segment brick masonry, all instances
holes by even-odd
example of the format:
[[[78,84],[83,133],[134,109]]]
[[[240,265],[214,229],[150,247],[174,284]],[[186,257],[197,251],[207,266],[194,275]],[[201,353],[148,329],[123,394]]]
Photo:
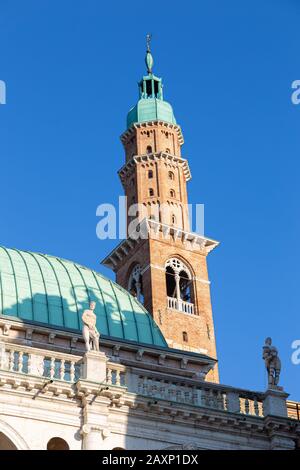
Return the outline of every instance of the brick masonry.
[[[139,241],[134,250],[132,250],[118,266],[116,272],[117,282],[127,289],[131,271],[136,264],[140,264],[142,271],[142,281],[145,307],[153,316],[171,347],[204,353],[212,357],[217,358],[207,265],[206,252],[200,249],[195,250],[181,239],[175,239],[171,236],[167,237],[160,233],[156,235],[152,233],[148,239]],[[128,207],[136,202],[142,204],[146,211],[137,213],[140,221],[146,216],[162,223],[189,231],[187,185],[186,175],[182,162],[180,140],[178,130],[161,123],[150,123],[134,129],[123,141],[127,162],[132,161],[131,169],[123,180],[123,184],[128,201]],[[174,257],[180,259],[188,268],[193,278],[193,301],[195,308],[194,314],[188,314],[167,307],[167,298],[165,268],[166,261]],[[217,365],[208,375],[207,380],[219,382]],[[176,159],[161,158],[161,152],[180,157]],[[134,215],[128,218],[128,225],[134,220]],[[168,209],[160,211],[162,206]]]

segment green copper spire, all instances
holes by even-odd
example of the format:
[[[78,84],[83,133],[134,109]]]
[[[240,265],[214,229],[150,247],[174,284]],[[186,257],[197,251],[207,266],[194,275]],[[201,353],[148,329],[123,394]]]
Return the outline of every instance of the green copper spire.
[[[172,107],[169,103],[164,100],[163,95],[163,88],[162,79],[154,75],[152,71],[154,61],[151,53],[150,46],[151,35],[148,33],[146,38],[147,44],[146,55],[145,60],[148,74],[142,78],[138,85],[139,89],[139,101],[129,112],[127,116],[127,128],[131,127],[135,123],[155,121],[162,121],[173,124],[177,124],[176,123]]]
[[[147,46],[145,62],[146,62],[147,70],[148,74],[152,74],[152,69],[154,62],[151,52],[150,48],[151,34],[147,34],[146,38]]]

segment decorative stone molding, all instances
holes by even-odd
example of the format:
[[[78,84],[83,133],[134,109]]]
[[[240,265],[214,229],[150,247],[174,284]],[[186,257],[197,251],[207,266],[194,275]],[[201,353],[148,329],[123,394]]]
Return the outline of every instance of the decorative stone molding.
[[[77,345],[78,339],[78,337],[75,337],[75,336],[71,338],[70,341],[70,345],[71,349],[75,349]]]
[[[26,331],[25,336],[26,340],[31,341],[32,339],[32,337],[34,329],[30,328],[26,329]]]
[[[96,425],[84,424],[81,429],[81,433],[82,435],[86,435],[92,432],[97,432],[102,433],[102,429],[101,427]]]
[[[155,153],[141,155],[137,155],[130,159],[118,172],[118,173],[124,188],[128,179],[134,172],[135,168],[138,163],[145,163],[153,161],[153,162],[163,160],[166,162],[171,163],[174,167],[178,166],[182,168],[185,179],[188,181],[191,179],[191,174],[188,162],[186,159],[164,152],[159,152]]]
[[[118,357],[119,357],[119,353],[121,346],[119,345],[115,345],[113,348],[113,356]]]
[[[144,349],[139,349],[136,354],[136,359],[137,361],[141,361],[143,357],[144,351],[145,353]]]
[[[5,323],[3,326],[3,335],[8,336],[9,336],[9,333],[11,328],[11,324]]]
[[[182,368],[180,369],[186,369],[188,364],[188,359],[184,357],[183,357],[181,361],[180,367]]]
[[[194,251],[196,250],[202,252],[206,255],[219,245],[218,241],[204,237],[192,232],[187,232],[182,229],[175,228],[171,225],[165,224],[146,218],[141,221],[139,225],[141,233],[145,234],[145,238],[151,238],[156,239],[160,237],[164,238],[175,233],[177,238],[181,243],[186,243],[188,240],[190,248]],[[137,245],[142,239],[135,240],[129,236],[127,239],[122,241],[108,256],[101,261],[101,264],[115,271],[117,271],[119,265],[124,262],[129,253],[135,250]]]
[[[293,439],[287,437],[279,436],[275,436],[271,438],[271,446],[270,444],[271,450],[294,450],[295,448],[295,443]]]
[[[51,344],[54,344],[54,340],[56,336],[56,334],[54,333],[50,333],[48,338],[48,342]]]
[[[106,439],[110,437],[111,435],[111,431],[107,429],[103,429],[102,432],[103,439]]]
[[[195,444],[197,443],[190,443],[186,444],[176,445],[168,447],[162,450],[197,450],[200,448]]]
[[[164,365],[166,360],[166,356],[165,354],[161,354],[158,358],[158,364],[163,365]]]
[[[151,128],[155,127],[159,125],[168,129],[176,130],[175,131],[178,136],[179,142],[182,146],[184,142],[183,135],[181,129],[181,128],[178,124],[174,124],[159,120],[155,120],[153,121],[149,121],[141,123],[135,123],[120,136],[120,140],[124,145],[127,141],[127,140],[131,138],[135,135],[136,129]]]

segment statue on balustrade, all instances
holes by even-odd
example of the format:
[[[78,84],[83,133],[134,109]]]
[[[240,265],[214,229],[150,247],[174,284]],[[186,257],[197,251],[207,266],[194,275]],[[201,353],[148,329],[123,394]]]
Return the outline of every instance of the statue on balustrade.
[[[278,355],[278,351],[276,347],[272,345],[272,340],[269,336],[265,341],[263,348],[263,359],[264,359],[268,375],[268,388],[277,388],[279,380],[281,369],[281,363],[280,359]]]
[[[96,316],[94,312],[96,305],[95,301],[91,301],[90,304],[89,309],[84,310],[82,317],[83,326],[82,331],[83,336],[85,343],[87,353],[92,350],[95,351],[99,351],[99,342],[100,334],[96,327]]]

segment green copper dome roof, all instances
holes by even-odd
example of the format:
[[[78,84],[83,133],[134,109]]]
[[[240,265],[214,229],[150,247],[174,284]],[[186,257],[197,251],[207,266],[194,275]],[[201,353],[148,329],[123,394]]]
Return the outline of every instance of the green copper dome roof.
[[[81,330],[81,317],[83,309],[87,308],[90,300],[94,300],[96,304],[95,313],[97,317],[97,326],[101,335],[163,347],[167,347],[166,341],[151,316],[139,302],[125,290],[115,283],[96,272],[73,262],[56,257],[42,254],[0,247],[0,315],[15,317],[21,320],[48,325],[61,329]]]
[[[172,107],[169,103],[161,99],[153,98],[149,98],[143,99],[142,97],[138,102],[129,112],[127,116],[127,128],[129,128],[135,123],[140,123],[150,121],[156,121],[154,120],[164,121],[169,123],[176,124],[176,122]]]

